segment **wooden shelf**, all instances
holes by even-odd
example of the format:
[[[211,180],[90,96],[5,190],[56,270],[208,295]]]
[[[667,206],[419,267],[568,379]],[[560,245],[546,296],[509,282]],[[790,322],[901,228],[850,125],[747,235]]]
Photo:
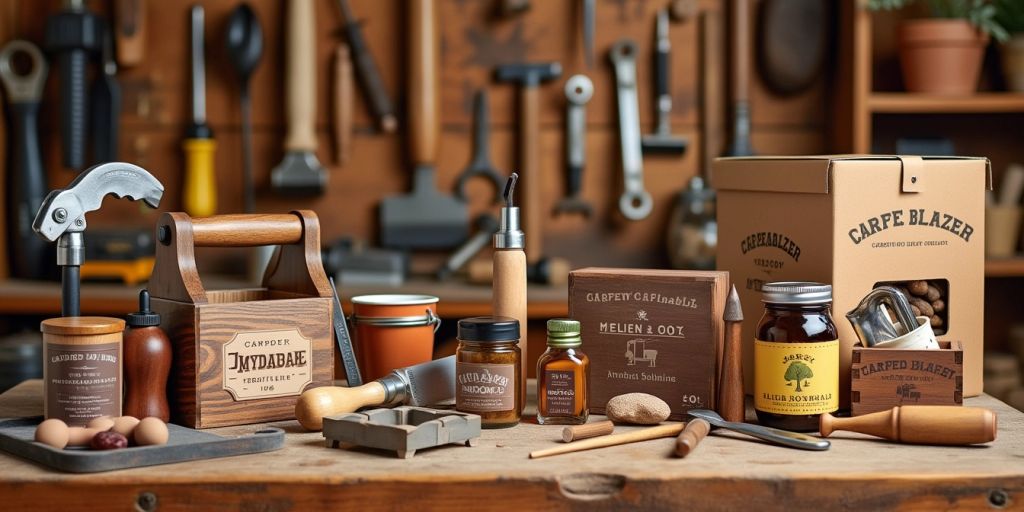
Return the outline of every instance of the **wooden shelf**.
[[[995,259],[987,259],[985,265],[985,273],[986,277],[1024,277],[1024,256]]]
[[[986,113],[1005,113],[1024,112],[1024,94],[1017,93],[995,92],[978,93],[974,95],[960,97],[954,96],[928,95],[908,93],[880,93],[876,92],[869,95],[868,100],[868,108],[875,113]]]
[[[340,291],[347,313],[349,308],[348,299],[356,295],[375,293],[406,293],[435,295],[441,298],[438,308],[439,315],[446,318],[461,318],[491,314],[491,288],[486,286],[475,286],[457,282],[441,283],[425,280],[410,280],[400,288],[341,287]],[[0,282],[0,315],[58,315],[60,310],[60,287],[58,283],[10,280]],[[86,283],[81,286],[81,301],[83,314],[90,315],[121,316],[137,310],[138,293],[143,286],[131,287],[119,284]],[[567,286],[532,286],[528,289],[529,299],[528,314],[530,318],[543,319],[568,315],[568,295]],[[239,280],[209,280],[208,285],[212,289],[245,288],[247,284]]]

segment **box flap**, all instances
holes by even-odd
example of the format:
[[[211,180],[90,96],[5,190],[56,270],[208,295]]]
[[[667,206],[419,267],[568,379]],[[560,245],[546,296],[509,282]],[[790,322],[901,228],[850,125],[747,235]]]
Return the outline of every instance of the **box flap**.
[[[714,162],[711,183],[714,188],[721,190],[760,191],[794,193],[809,193],[828,194],[831,181],[832,164],[837,161],[860,160],[915,160],[919,157],[922,161],[947,160],[984,160],[986,164],[986,188],[992,190],[991,164],[986,157],[943,156],[902,157],[895,155],[810,155],[808,156],[770,156],[717,158]],[[910,181],[910,174],[907,174],[907,184],[914,188]],[[755,166],[749,165],[753,161],[760,162]]]

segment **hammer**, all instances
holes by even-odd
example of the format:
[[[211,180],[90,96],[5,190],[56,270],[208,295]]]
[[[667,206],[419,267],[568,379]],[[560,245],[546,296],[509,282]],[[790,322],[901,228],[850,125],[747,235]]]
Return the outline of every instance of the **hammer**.
[[[504,65],[496,69],[496,80],[517,82],[520,86],[520,108],[519,131],[520,157],[520,174],[526,177],[523,181],[525,205],[524,219],[527,244],[525,248],[527,261],[532,263],[540,260],[543,254],[542,238],[540,165],[538,159],[539,155],[540,103],[538,87],[541,82],[558,78],[563,71],[559,62],[548,62],[546,63],[524,63]]]

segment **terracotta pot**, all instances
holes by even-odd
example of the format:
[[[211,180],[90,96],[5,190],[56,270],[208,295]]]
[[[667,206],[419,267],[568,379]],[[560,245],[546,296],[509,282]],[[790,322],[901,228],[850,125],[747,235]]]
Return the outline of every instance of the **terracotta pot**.
[[[982,65],[985,47],[989,40],[989,36],[979,31],[964,19],[920,19],[903,21],[900,26],[899,33],[900,58],[905,86],[909,92],[949,95],[970,95],[976,91]]]
[[[1002,63],[1004,74],[1007,84],[1009,90],[1016,92],[1024,92],[1024,34],[1016,34],[1008,41],[1002,45],[1001,51]]]
[[[368,295],[353,297],[354,346],[363,381],[367,382],[381,378],[393,370],[429,361],[433,358],[434,334],[441,322],[436,315],[437,297],[425,295],[409,295],[391,294],[387,295]]]

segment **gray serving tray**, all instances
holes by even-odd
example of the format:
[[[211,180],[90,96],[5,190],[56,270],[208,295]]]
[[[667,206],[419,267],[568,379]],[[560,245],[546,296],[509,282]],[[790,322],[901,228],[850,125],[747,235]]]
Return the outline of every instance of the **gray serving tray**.
[[[284,444],[284,431],[277,428],[267,427],[251,435],[229,438],[168,423],[170,436],[167,445],[157,446],[131,447],[119,450],[95,451],[84,449],[57,449],[33,441],[35,429],[42,416],[24,418],[0,419],[0,449],[51,468],[74,473],[89,473],[257,453],[279,450]]]

